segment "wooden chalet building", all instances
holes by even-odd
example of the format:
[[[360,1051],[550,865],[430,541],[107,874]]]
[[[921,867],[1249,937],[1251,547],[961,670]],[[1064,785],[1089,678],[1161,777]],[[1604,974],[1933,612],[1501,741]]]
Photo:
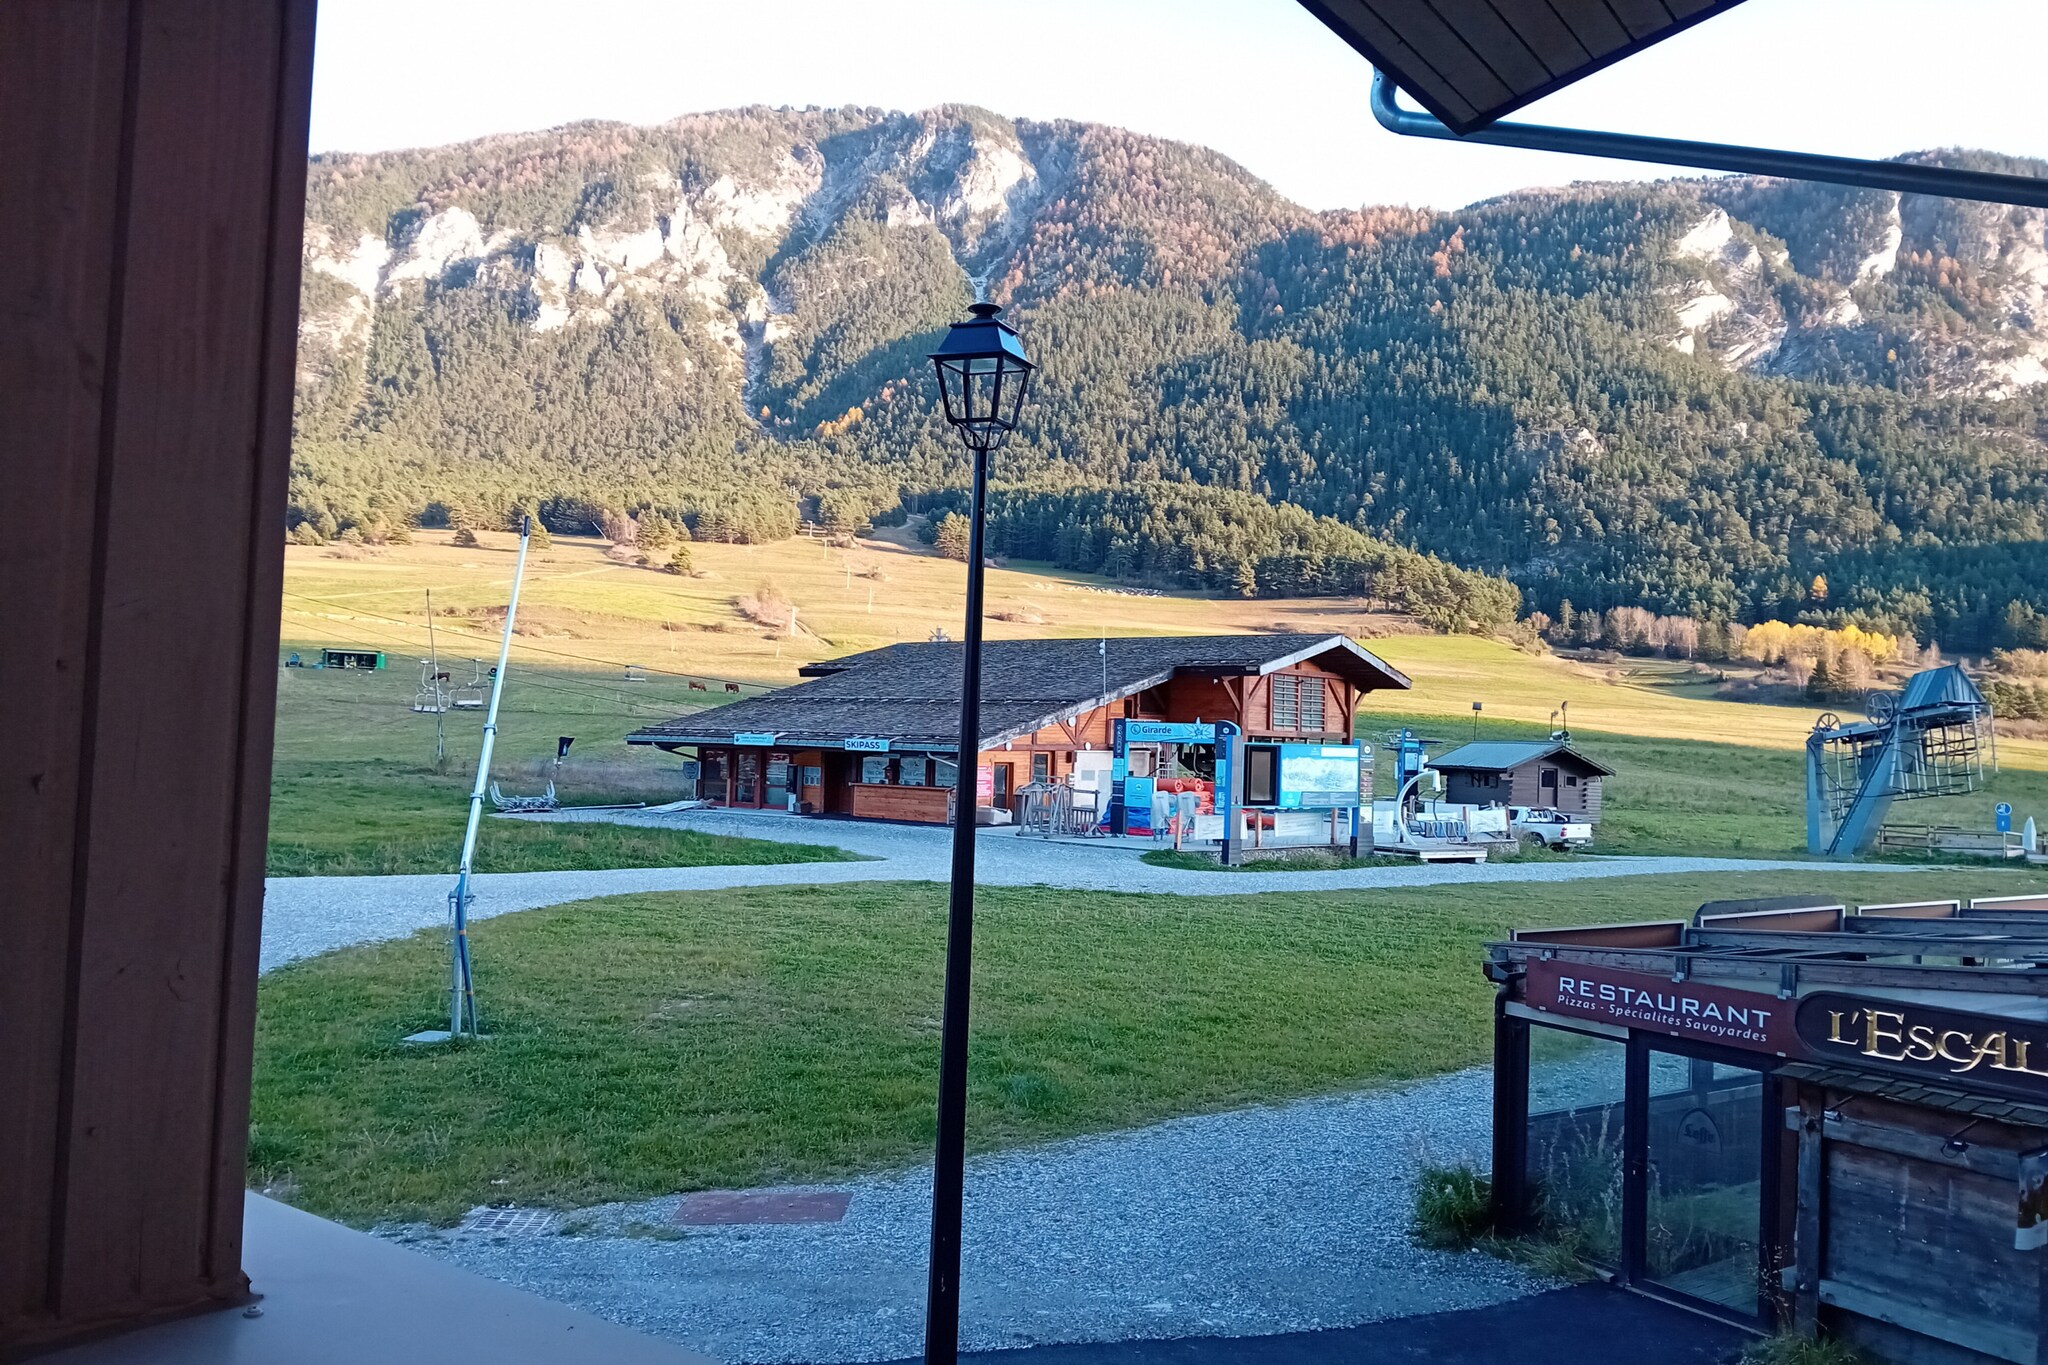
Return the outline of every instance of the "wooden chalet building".
[[[1406,677],[1343,635],[1274,634],[1195,637],[1128,637],[989,641],[985,645],[977,801],[1014,810],[1015,794],[1028,782],[1062,782],[1103,792],[1109,787],[1115,719],[1238,723],[1249,741],[1350,743],[1362,693],[1411,686]],[[945,822],[958,776],[957,739],[961,645],[940,642],[900,644],[804,667],[805,682],[765,695],[684,716],[631,733],[626,742],[695,753],[700,760],[698,795],[719,805],[900,821]]]
[[[1447,802],[1482,806],[1493,804],[1556,809],[1568,815],[1582,815],[1590,823],[1598,823],[1601,817],[1603,780],[1614,770],[1577,751],[1565,740],[1534,741],[1474,741],[1430,760],[1428,766],[1444,774]]]

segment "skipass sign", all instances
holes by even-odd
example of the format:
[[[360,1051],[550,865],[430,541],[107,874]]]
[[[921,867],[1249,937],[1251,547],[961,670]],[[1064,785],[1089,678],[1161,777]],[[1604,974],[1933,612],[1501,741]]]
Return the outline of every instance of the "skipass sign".
[[[1560,1017],[1648,1031],[1782,1056],[1804,1053],[1794,1026],[1793,1003],[1760,993],[1735,990],[1649,974],[1537,959],[1526,964],[1522,1003],[1538,1011]]]

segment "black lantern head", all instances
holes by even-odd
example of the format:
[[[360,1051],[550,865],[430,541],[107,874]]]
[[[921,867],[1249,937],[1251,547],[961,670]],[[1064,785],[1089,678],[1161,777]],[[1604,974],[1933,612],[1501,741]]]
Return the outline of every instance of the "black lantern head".
[[[929,355],[938,376],[946,418],[959,431],[970,449],[982,454],[998,448],[1017,424],[1032,367],[1015,330],[997,319],[1001,307],[987,302],[970,305],[971,320],[953,324],[939,349]]]

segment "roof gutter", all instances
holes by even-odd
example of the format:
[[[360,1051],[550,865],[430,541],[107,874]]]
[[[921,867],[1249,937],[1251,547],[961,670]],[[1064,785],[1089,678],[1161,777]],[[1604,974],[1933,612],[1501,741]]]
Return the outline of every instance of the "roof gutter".
[[[1396,101],[1396,82],[1376,68],[1369,102],[1375,118],[1386,130],[1400,135],[1839,184],[1861,188],[1983,201],[2007,205],[2048,208],[2048,178],[2008,175],[1921,164],[1848,157],[1514,122],[1498,122],[1462,137],[1429,113],[1402,109]]]

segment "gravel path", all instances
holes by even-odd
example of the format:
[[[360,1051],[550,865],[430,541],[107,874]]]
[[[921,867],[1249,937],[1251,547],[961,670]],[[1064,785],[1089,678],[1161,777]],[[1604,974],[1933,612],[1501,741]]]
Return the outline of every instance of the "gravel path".
[[[992,829],[981,835],[977,861],[977,884],[1187,895],[1219,895],[1514,882],[1551,882],[1663,873],[1802,870],[1820,879],[1844,869],[1840,864],[1778,860],[1658,857],[1582,857],[1552,862],[1424,865],[1339,871],[1208,872],[1156,867],[1138,860],[1145,845],[1051,844]],[[595,820],[802,843],[830,843],[873,860],[858,862],[484,874],[474,877],[473,918],[622,893],[888,880],[946,881],[949,832],[943,828],[821,821],[792,816],[701,811],[565,813],[530,819]],[[262,951],[262,970],[353,943],[400,937],[445,922],[452,874],[268,879]]]
[[[1542,1289],[1546,1282],[1482,1254],[1455,1255],[1416,1248],[1406,1233],[1417,1158],[1484,1160],[1490,1127],[1491,1075],[1483,1067],[1395,1089],[1176,1120],[1137,1130],[978,1158],[969,1163],[963,1265],[963,1347],[985,1349],[1052,1343],[1288,1332],[1497,1303]],[[853,1196],[841,1223],[675,1228],[676,1197],[603,1207],[561,1224],[571,1231],[512,1237],[477,1231],[386,1230],[457,1264],[733,1362],[868,1361],[914,1357],[920,1348],[930,1196],[930,1167],[831,1186]]]

